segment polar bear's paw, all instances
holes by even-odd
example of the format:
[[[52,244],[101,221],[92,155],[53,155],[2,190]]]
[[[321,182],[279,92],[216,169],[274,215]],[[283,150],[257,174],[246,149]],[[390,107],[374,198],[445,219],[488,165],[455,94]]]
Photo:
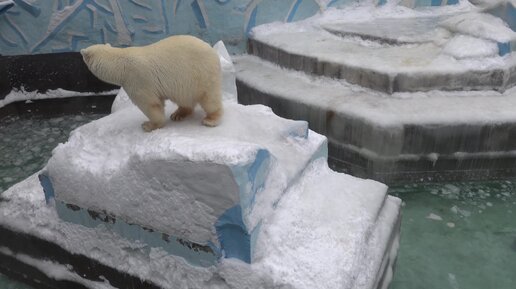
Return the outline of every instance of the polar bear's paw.
[[[145,132],[149,132],[162,127],[165,125],[160,125],[150,121],[147,121],[142,124],[142,128]]]
[[[209,127],[213,127],[217,126],[220,122],[222,114],[222,110],[221,109],[213,113],[208,114],[202,121],[202,124]]]
[[[180,121],[182,120],[189,115],[192,114],[193,110],[192,108],[182,107],[178,107],[178,108],[170,117],[171,120],[176,121]]]

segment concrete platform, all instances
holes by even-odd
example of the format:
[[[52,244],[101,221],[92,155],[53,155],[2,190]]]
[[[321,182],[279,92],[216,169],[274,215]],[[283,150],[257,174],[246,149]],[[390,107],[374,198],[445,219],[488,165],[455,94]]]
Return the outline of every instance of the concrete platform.
[[[246,104],[262,103],[271,107],[275,113],[283,117],[308,121],[311,129],[327,136],[329,141],[329,160],[336,167],[357,176],[366,177],[389,183],[401,181],[495,178],[514,176],[516,172],[516,116],[513,110],[516,105],[516,91],[512,89],[502,94],[494,91],[452,92],[435,92],[415,94],[401,93],[389,95],[324,77],[312,77],[302,73],[284,69],[253,56],[243,56],[235,59],[239,102]]]
[[[249,38],[249,53],[287,68],[313,74],[343,79],[348,82],[388,93],[439,90],[494,90],[503,91],[513,86],[516,82],[516,58],[510,54],[515,37],[513,32],[502,24],[501,20],[490,26],[506,30],[498,35],[471,35],[472,31],[460,26],[463,21],[475,21],[462,15],[392,19],[377,19],[366,22],[340,22],[319,24],[290,24],[284,28],[276,27],[258,29]],[[467,37],[479,45],[457,47],[455,36]],[[491,15],[482,15],[483,19],[481,26],[488,26]],[[471,52],[472,48],[485,47],[489,51],[479,51]],[[457,54],[473,54],[457,58]],[[448,18],[453,18],[455,22],[447,23]]]

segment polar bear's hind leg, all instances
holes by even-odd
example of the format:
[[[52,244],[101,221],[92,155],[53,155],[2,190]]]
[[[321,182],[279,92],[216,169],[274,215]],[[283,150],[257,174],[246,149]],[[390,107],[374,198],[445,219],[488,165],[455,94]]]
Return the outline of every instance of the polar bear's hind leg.
[[[144,114],[149,118],[149,121],[144,122],[142,125],[143,131],[149,132],[156,129],[161,128],[165,126],[166,120],[164,110],[164,104],[163,100],[158,100],[150,103],[144,104],[139,107]]]

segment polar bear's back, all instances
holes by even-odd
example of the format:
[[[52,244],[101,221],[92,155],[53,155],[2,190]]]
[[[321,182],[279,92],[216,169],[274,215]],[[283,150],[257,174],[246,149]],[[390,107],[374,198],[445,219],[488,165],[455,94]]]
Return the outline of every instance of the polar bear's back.
[[[219,57],[216,52],[209,44],[192,36],[180,35],[172,36],[147,46],[125,48],[134,59],[133,73],[127,76],[132,77],[127,83],[131,86],[139,84],[146,86],[133,89],[143,89],[147,94],[150,90],[161,97],[170,98],[179,105],[190,106],[198,101],[199,97],[203,97],[206,93],[216,91],[219,98],[221,77]],[[128,87],[129,91],[134,88]]]

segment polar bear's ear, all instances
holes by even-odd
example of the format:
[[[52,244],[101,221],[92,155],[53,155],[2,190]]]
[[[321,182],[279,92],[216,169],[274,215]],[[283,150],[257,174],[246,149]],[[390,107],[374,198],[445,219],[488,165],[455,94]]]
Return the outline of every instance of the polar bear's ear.
[[[81,49],[80,52],[82,56],[85,56],[87,52],[86,49]]]
[[[110,47],[112,46],[108,43],[106,43],[106,46]]]

